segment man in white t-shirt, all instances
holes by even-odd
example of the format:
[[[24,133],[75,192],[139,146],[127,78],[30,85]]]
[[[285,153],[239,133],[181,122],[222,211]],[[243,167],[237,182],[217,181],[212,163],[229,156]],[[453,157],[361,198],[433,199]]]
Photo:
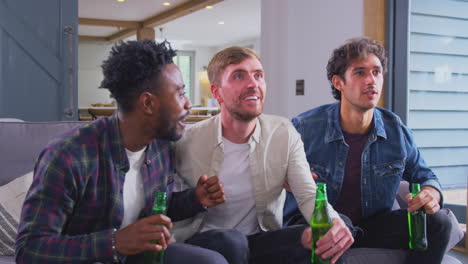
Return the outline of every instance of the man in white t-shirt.
[[[285,194],[282,184],[287,180],[304,216],[309,220],[314,207],[316,187],[310,173],[300,137],[288,119],[276,116],[262,114],[266,90],[263,67],[258,56],[253,50],[242,47],[231,47],[217,53],[209,63],[208,70],[212,94],[221,106],[221,114],[188,127],[183,137],[176,145],[176,168],[181,184],[179,188],[195,187],[200,175],[218,176],[223,185],[226,200],[223,204],[211,207],[192,218],[176,223],[173,232],[177,240],[220,252],[231,263],[310,263],[310,254],[311,240],[310,229],[305,226],[297,226],[282,229],[282,216]],[[319,243],[318,252],[325,258],[332,257],[333,264],[353,242],[352,234],[331,206],[329,209],[334,225]]]

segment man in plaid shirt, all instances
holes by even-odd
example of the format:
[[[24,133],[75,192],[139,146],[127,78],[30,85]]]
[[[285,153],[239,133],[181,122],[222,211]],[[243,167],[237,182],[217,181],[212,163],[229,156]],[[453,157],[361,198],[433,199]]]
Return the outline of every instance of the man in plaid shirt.
[[[184,91],[185,86],[180,71],[171,59],[176,55],[167,42],[159,43],[147,40],[122,42],[113,47],[110,56],[103,64],[104,79],[101,86],[109,89],[119,107],[114,116],[103,118],[67,133],[47,145],[40,155],[35,167],[34,178],[23,207],[16,245],[16,263],[138,263],[144,251],[158,251],[166,249],[165,263],[228,263],[221,255],[213,251],[179,243],[169,244],[172,222],[186,218],[224,201],[224,193],[218,179],[201,177],[196,187],[182,192],[172,193],[173,153],[171,142],[181,138],[185,126],[184,122],[191,104]],[[167,215],[151,215],[152,206],[156,191],[166,191],[169,199]]]

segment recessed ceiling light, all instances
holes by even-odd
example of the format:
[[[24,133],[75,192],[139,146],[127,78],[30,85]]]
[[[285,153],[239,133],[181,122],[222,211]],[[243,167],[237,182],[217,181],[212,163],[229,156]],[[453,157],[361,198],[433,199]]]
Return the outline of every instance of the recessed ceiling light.
[[[204,8],[209,9],[213,9],[213,6],[209,5],[208,5]]]
[[[224,21],[219,21],[218,24],[220,25],[224,25],[225,24]]]
[[[163,5],[165,6],[169,6],[172,4],[169,2],[164,2]]]
[[[124,2],[126,0],[117,0],[117,2]]]

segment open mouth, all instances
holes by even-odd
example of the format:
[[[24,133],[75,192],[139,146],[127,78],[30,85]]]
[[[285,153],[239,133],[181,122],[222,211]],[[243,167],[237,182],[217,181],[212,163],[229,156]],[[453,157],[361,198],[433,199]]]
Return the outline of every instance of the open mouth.
[[[257,100],[260,98],[257,96],[249,96],[245,98],[243,99],[245,100]]]
[[[373,97],[378,94],[377,93],[375,90],[368,90],[363,93],[363,94],[367,95],[369,97]]]
[[[183,127],[187,126],[186,125],[185,121],[188,116],[189,116],[190,113],[187,109],[187,111],[184,115],[179,118],[177,123],[181,126]]]

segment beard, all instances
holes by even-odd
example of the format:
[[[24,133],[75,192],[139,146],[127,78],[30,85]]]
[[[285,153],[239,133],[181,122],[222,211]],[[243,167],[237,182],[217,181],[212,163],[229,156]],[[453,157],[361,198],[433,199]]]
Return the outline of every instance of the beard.
[[[160,112],[159,117],[160,124],[159,129],[156,130],[157,138],[160,139],[172,141],[176,141],[180,139],[182,137],[183,133],[183,129],[182,128],[179,132],[178,129],[178,122],[184,119],[189,115],[189,111],[188,110],[181,116],[176,120],[171,119],[170,116],[170,112],[166,109],[162,108]]]
[[[238,110],[234,107],[228,106],[230,105],[225,105],[226,109],[234,119],[239,121],[246,122],[250,122],[261,114],[263,110],[263,105],[260,110],[255,112],[245,112],[247,111],[242,112]]]

